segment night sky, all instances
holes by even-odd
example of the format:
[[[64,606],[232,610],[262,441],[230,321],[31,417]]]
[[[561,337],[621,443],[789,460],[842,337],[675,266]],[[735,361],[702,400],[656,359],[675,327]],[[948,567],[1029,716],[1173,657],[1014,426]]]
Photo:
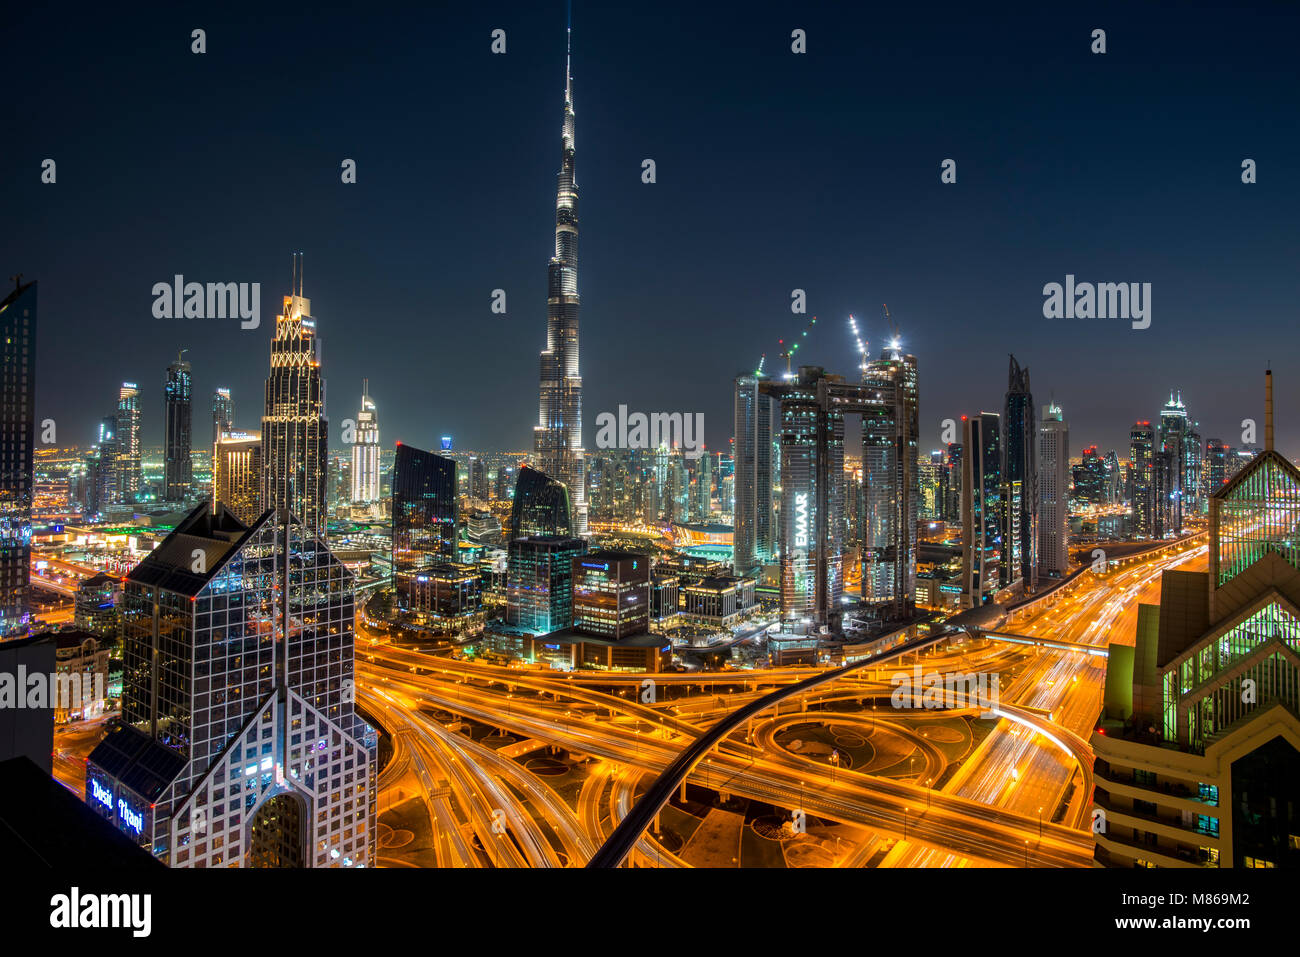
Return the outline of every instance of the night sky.
[[[941,418],[1002,408],[1009,351],[1030,368],[1037,405],[1056,397],[1071,425],[1071,453],[1092,442],[1126,455],[1131,422],[1156,417],[1171,388],[1179,388],[1203,435],[1239,444],[1242,417],[1261,418],[1264,364],[1276,369],[1279,449],[1300,454],[1296,309],[1300,294],[1300,87],[1295,68],[1300,6],[1283,2],[1213,8],[1179,4],[1047,4],[1010,13],[987,5],[577,3],[573,15],[585,444],[594,448],[596,414],[605,410],[704,412],[709,447],[723,448],[731,434],[731,379],[767,354],[767,368],[782,367],[777,342],[804,327],[790,309],[790,290],[803,287],[818,322],[799,356],[850,376],[857,368],[846,316],[856,314],[876,352],[886,301],[919,365],[923,446],[937,442]],[[446,432],[464,449],[528,449],[536,414],[563,93],[565,2],[558,2],[428,5],[397,12],[359,3],[334,13],[222,5],[144,12],[31,4],[7,13],[1,72],[7,92],[0,267],[40,281],[37,417],[57,420],[60,444],[89,443],[124,379],[143,386],[145,444],[160,444],[163,371],[180,347],[194,364],[196,435],[206,434],[212,388],[234,389],[237,427],[258,428],[274,318],[289,284],[291,252],[304,251],[306,291],[321,329],[333,445],[369,376],[384,440],[431,446]],[[261,282],[262,328],[242,332],[237,320],[154,319],[151,287],[177,273],[197,282]],[[1070,273],[1080,281],[1152,283],[1152,327],[1136,332],[1123,320],[1045,320],[1042,287]],[[490,313],[492,289],[507,290],[508,315]],[[343,158],[357,160],[357,185],[339,182]],[[943,159],[957,160],[957,184],[939,183]],[[507,30],[507,54],[490,53],[492,29]],[[193,28],[207,30],[207,54],[190,53]],[[792,29],[807,30],[807,54],[790,52]],[[44,158],[57,160],[57,184],[39,182]],[[1092,29],[1106,29],[1107,53],[1090,53]],[[1258,183],[1241,183],[1242,159],[1258,162]],[[658,183],[641,183],[642,159],[656,160]]]

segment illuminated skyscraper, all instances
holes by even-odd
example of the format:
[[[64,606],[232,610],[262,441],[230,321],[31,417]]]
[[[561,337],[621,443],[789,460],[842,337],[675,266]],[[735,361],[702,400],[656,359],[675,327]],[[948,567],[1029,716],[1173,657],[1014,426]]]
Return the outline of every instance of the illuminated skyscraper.
[[[268,508],[251,526],[204,502],[127,575],[123,599],[123,716],[86,760],[86,803],[104,818],[172,867],[352,867],[373,865],[376,840],[376,734],[354,710],[354,581],[351,572],[305,527]]]
[[[963,608],[975,607],[991,600],[999,588],[999,571],[1003,547],[1003,483],[1001,477],[1001,417],[993,413],[982,413],[964,420],[962,504],[963,554],[961,603]]]
[[[781,617],[811,630],[838,631],[842,611],[846,481],[844,466],[844,415],[861,414],[864,420],[878,412],[881,400],[870,386],[846,382],[842,376],[826,374],[821,367],[802,366],[795,377],[779,382],[761,381],[759,389],[779,402],[781,507],[780,511]],[[914,448],[911,475],[915,482]]]
[[[133,503],[142,486],[142,460],[140,394],[136,383],[124,382],[120,387],[116,419],[118,445],[117,467],[119,503]]]
[[[1008,376],[1008,387],[1005,398],[1003,426],[1003,481],[1006,487],[1003,531],[1004,555],[1001,570],[1001,585],[1006,586],[1019,579],[1028,593],[1036,588],[1038,465],[1038,436],[1028,368],[1022,368],[1011,355]]]
[[[392,476],[392,562],[394,581],[400,603],[405,603],[420,572],[437,564],[457,561],[458,532],[457,468],[454,460],[398,442]]]
[[[380,499],[379,444],[380,440],[376,407],[368,392],[368,378],[363,383],[361,406],[356,418],[354,443],[352,451],[351,492],[351,503],[355,506],[371,506]]]
[[[752,375],[740,375],[734,382],[734,539],[733,568],[738,575],[749,575],[764,563],[772,561],[777,553],[777,526],[774,515],[773,480],[773,442],[776,431],[775,416],[778,402],[772,396],[760,390],[759,383],[766,377],[757,372]]]
[[[216,444],[212,462],[213,478],[213,503],[222,505],[245,524],[253,524],[264,509],[261,502],[262,460],[262,444],[260,435],[227,430]]]
[[[1069,430],[1061,409],[1053,403],[1044,407],[1039,430],[1038,513],[1038,553],[1039,569],[1044,577],[1064,577],[1068,568],[1069,493],[1070,485],[1069,456]]]
[[[575,535],[586,538],[588,530],[581,410],[582,383],[579,366],[578,197],[575,174],[575,123],[569,55],[566,51],[565,103],[562,130],[562,163],[557,179],[555,253],[548,266],[547,346],[540,356],[539,424],[535,427],[534,444],[539,469],[570,488]]]
[[[163,498],[170,502],[184,502],[192,491],[191,447],[192,443],[192,379],[190,363],[182,359],[184,349],[167,369],[164,417],[165,429]]]
[[[212,441],[214,447],[223,432],[230,431],[234,426],[233,401],[230,388],[220,387],[214,391],[212,399],[212,414],[213,418]]]
[[[325,534],[328,424],[325,412],[325,389],[321,369],[321,344],[309,300],[302,295],[301,254],[295,254],[292,294],[283,298],[283,313],[277,316],[271,348],[270,373],[266,381],[264,414],[262,419],[263,465],[262,504],[269,508],[282,508],[287,497],[290,509],[314,534]]]
[[[1159,484],[1159,458],[1155,443],[1155,430],[1149,420],[1135,422],[1130,432],[1130,459],[1133,476],[1131,499],[1134,533],[1141,537],[1159,537],[1160,520],[1157,496]]]
[[[511,539],[534,536],[572,537],[573,520],[571,506],[571,494],[568,487],[536,470],[526,466],[520,468],[513,497],[510,535]]]
[[[1186,482],[1189,471],[1189,422],[1187,412],[1180,393],[1171,392],[1170,399],[1162,409],[1158,439],[1159,443],[1158,494],[1157,498],[1159,527],[1157,537],[1181,534],[1188,496]]]
[[[22,284],[19,276],[15,289],[0,302],[0,350],[0,368],[4,372],[0,384],[0,639],[27,634],[30,622],[30,570],[34,468],[35,414],[35,369],[37,310],[37,282]]]
[[[895,616],[904,617],[913,611],[915,603],[916,531],[920,509],[920,484],[917,466],[918,436],[918,382],[916,357],[902,353],[894,339],[878,359],[866,361],[862,379],[874,401],[863,414],[863,475],[864,501],[862,559],[863,563],[862,598],[870,603],[887,605]]]

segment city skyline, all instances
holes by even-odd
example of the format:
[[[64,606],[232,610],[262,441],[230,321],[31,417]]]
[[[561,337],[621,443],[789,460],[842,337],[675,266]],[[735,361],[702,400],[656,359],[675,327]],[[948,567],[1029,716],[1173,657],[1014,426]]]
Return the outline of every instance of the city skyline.
[[[1034,370],[1038,395],[1067,409],[1074,443],[1124,452],[1133,421],[1156,418],[1169,390],[1180,390],[1203,436],[1240,447],[1240,420],[1260,417],[1249,375],[1284,352],[1275,342],[1295,298],[1294,197],[1269,187],[1284,180],[1295,131],[1254,121],[1293,104],[1293,96],[1264,81],[1280,49],[1251,29],[1264,54],[1246,58],[1242,28],[1228,22],[1217,37],[1235,78],[1217,82],[1193,126],[1180,98],[1126,102],[1121,79],[1152,81],[1149,62],[1191,44],[1191,28],[1125,12],[1103,16],[1127,40],[1098,58],[1087,53],[1086,30],[1047,13],[987,25],[1019,58],[1004,66],[979,64],[957,19],[934,24],[912,60],[886,49],[861,69],[894,99],[870,114],[872,135],[860,133],[860,92],[827,81],[854,50],[823,13],[797,14],[811,41],[806,58],[789,55],[790,12],[761,6],[728,36],[718,13],[704,11],[698,32],[732,41],[687,46],[694,73],[678,76],[650,54],[671,26],[627,12],[577,11],[573,76],[584,92],[586,447],[594,447],[593,415],[619,406],[703,411],[708,448],[724,449],[730,436],[733,379],[767,355],[768,370],[779,364],[777,339],[796,335],[806,317],[790,313],[790,290],[802,287],[819,322],[798,357],[850,377],[848,314],[858,316],[874,357],[888,334],[878,302],[887,301],[924,380],[919,447],[937,448],[940,421],[1001,408],[1000,368],[1008,351]],[[25,116],[40,153],[61,160],[56,184],[41,184],[36,154],[0,158],[29,235],[0,238],[0,254],[44,288],[42,309],[55,333],[38,341],[37,417],[58,422],[59,444],[90,445],[109,396],[124,380],[138,384],[144,445],[162,445],[163,375],[181,348],[193,366],[195,395],[230,386],[240,428],[253,429],[275,297],[285,291],[284,254],[301,249],[325,344],[324,377],[343,383],[369,378],[385,423],[385,440],[427,445],[450,433],[460,448],[525,450],[545,287],[535,264],[546,252],[543,198],[554,189],[552,155],[561,24],[557,10],[502,12],[499,23],[452,11],[438,59],[398,44],[395,69],[430,86],[452,76],[470,77],[481,109],[458,113],[466,137],[484,145],[471,171],[446,157],[331,118],[320,145],[273,163],[279,74],[254,70],[231,121],[249,133],[221,175],[202,154],[212,130],[175,130],[172,161],[143,174],[91,163],[37,115]],[[979,90],[1004,90],[1076,29],[1084,39],[1047,85],[1011,105],[1006,124],[1036,122],[1034,136],[977,135],[958,107],[966,96],[933,61],[954,53]],[[241,331],[238,321],[153,319],[149,289],[179,273],[196,280],[261,283],[261,328]],[[1043,285],[1065,279],[1152,282],[1153,325],[1042,318]],[[171,166],[195,169],[186,202],[214,224],[162,245],[126,211],[182,188]],[[470,201],[481,209],[473,230],[455,232],[465,269],[427,269],[450,260],[444,237],[411,232],[405,221],[437,201],[454,222]],[[228,69],[232,57],[256,58],[257,32],[213,30],[208,69]],[[270,214],[302,217],[301,226],[253,243],[234,240],[234,221]],[[73,214],[121,225],[112,249],[69,228]],[[1108,119],[1109,137],[1067,139],[1081,108]],[[762,218],[777,168],[793,173],[778,216]],[[323,86],[294,83],[309,118],[325,111]],[[875,33],[915,38],[922,27],[897,11]],[[304,26],[324,50],[342,42],[340,21]],[[62,79],[49,88],[51,112],[78,117]],[[1282,423],[1276,445],[1288,457],[1300,449],[1300,425]],[[178,96],[192,84],[183,43],[165,64],[178,72]],[[499,387],[459,401],[489,361]],[[372,124],[410,114],[410,105],[381,98]],[[468,175],[466,197],[443,195],[439,177]],[[167,23],[122,21],[161,45]],[[428,375],[420,370],[440,354],[471,356]],[[508,53],[490,54],[490,30],[507,29]],[[1258,183],[1240,182],[1240,160],[1260,162]],[[957,183],[940,184],[940,160],[957,159]],[[357,160],[357,184],[338,181],[343,158]],[[647,93],[623,76],[640,68],[655,80]],[[1300,393],[1281,368],[1278,404]],[[723,245],[711,224],[723,216],[737,226]],[[508,294],[506,317],[489,312],[495,288]],[[108,174],[129,186],[108,197],[97,187]],[[944,136],[912,118],[947,115]],[[656,159],[657,182],[641,183],[642,158]],[[157,225],[181,222],[165,203],[152,212]],[[1111,137],[1131,144],[1141,161],[1114,154]],[[415,349],[369,348],[402,334]],[[326,408],[334,433],[352,406]],[[669,110],[695,92],[700,110]],[[758,144],[751,126],[783,131]],[[1223,350],[1198,347],[1206,336],[1227,340]],[[139,132],[130,120],[107,140]],[[1069,142],[1070,166],[1052,159]],[[836,146],[827,160],[807,145]],[[245,105],[252,86],[269,96]],[[345,143],[374,140],[365,154]]]

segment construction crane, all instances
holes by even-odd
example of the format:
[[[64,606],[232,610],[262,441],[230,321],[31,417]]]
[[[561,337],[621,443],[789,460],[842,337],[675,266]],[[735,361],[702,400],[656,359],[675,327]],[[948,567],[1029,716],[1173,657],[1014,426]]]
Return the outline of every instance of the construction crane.
[[[859,370],[865,375],[868,367],[869,357],[868,342],[862,336],[857,326],[855,316],[849,315],[849,322],[854,340],[855,340],[860,357]]]
[[[785,348],[778,354],[785,359],[787,366],[785,376],[786,380],[795,378],[792,368],[792,357],[794,353],[800,346],[800,339],[807,336],[809,331],[816,323],[817,317],[813,316],[801,332],[800,337],[787,346],[785,339],[778,339],[778,345]]]
[[[899,329],[896,323],[894,323],[888,309],[887,304],[882,303],[882,307],[884,311],[885,324],[892,334],[892,338],[888,345],[891,350],[896,350],[900,348],[901,344],[901,338]]]

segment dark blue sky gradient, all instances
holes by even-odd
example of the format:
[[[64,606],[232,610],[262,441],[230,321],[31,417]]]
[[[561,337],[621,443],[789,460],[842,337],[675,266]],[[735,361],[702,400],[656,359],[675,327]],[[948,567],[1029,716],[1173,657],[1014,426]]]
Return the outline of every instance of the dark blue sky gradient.
[[[886,301],[919,363],[923,443],[935,443],[941,418],[1001,408],[1009,351],[1029,367],[1038,404],[1054,395],[1070,420],[1072,451],[1092,442],[1125,454],[1132,420],[1155,417],[1170,388],[1180,388],[1204,435],[1239,443],[1241,418],[1262,416],[1262,369],[1271,358],[1277,378],[1280,449],[1300,453],[1296,311],[1300,290],[1300,86],[1294,70],[1300,6],[1279,2],[1254,5],[1048,4],[1012,11],[980,6],[814,4],[578,4],[574,12],[585,441],[594,447],[596,414],[625,402],[632,410],[704,412],[710,448],[731,437],[730,382],[802,327],[789,308],[790,289],[803,287],[819,321],[800,356],[848,375],[856,368],[846,317],[855,312],[875,349],[885,335],[879,304]],[[258,428],[273,319],[288,285],[291,251],[306,252],[306,288],[322,333],[331,425],[355,415],[362,377],[369,376],[385,440],[430,445],[450,432],[460,448],[527,448],[535,418],[562,105],[564,4],[555,2],[274,13],[262,6],[129,11],[38,7],[13,12],[0,70],[8,95],[0,267],[41,280],[37,412],[59,421],[61,442],[86,442],[125,378],[143,385],[146,443],[160,442],[164,366],[184,346],[194,364],[197,425],[217,384],[234,389],[237,425]],[[244,333],[233,320],[154,320],[150,287],[178,272],[193,280],[262,282],[262,328]],[[1118,320],[1044,320],[1041,287],[1070,273],[1080,280],[1153,283],[1153,325],[1141,332]],[[508,291],[508,316],[489,313],[491,289]],[[358,161],[358,185],[339,183],[342,158]],[[940,161],[958,160],[958,184],[940,185]],[[507,29],[508,54],[488,52],[494,27]],[[57,185],[39,183],[43,158],[58,160]],[[189,53],[192,28],[207,29],[208,53]],[[790,53],[792,28],[808,31],[808,54]],[[1108,53],[1089,53],[1092,28],[1107,30]],[[1258,161],[1258,184],[1239,182],[1244,157]],[[658,183],[640,183],[644,157],[656,159]]]

